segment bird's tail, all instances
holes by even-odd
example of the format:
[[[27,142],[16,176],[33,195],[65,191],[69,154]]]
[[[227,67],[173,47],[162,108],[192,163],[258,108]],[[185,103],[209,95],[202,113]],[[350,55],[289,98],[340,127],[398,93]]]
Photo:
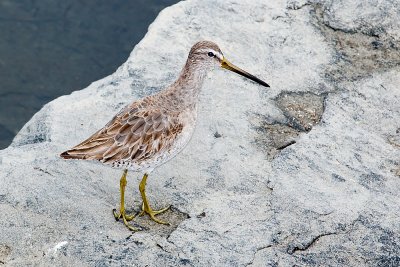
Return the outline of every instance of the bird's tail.
[[[60,154],[61,157],[65,159],[86,159],[87,155],[83,153],[73,153],[74,150],[70,150],[66,151]]]
[[[99,136],[99,134],[102,131],[100,130],[94,134],[86,140],[70,149],[60,154],[61,157],[65,159],[72,159],[95,160],[100,160],[103,158],[103,154],[114,144],[114,139],[107,135]]]
[[[93,160],[99,160],[103,159],[103,154],[109,149],[111,144],[114,142],[111,138],[110,140],[90,142],[82,143],[60,154],[61,157],[65,159],[72,159]]]

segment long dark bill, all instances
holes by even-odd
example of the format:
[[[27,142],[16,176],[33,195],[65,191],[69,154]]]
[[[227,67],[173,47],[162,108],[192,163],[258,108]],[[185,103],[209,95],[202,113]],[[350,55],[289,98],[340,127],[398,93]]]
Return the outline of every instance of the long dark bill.
[[[221,62],[221,67],[229,70],[239,74],[260,84],[266,87],[270,87],[267,83],[263,81],[251,74],[245,71],[234,65],[224,58],[223,59]]]

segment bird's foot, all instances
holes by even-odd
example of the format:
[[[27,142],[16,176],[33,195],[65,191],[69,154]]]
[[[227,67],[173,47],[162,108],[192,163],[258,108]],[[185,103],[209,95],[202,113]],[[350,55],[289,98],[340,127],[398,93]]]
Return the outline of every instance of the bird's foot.
[[[117,222],[121,218],[122,218],[125,226],[130,230],[133,231],[140,231],[141,229],[132,226],[127,222],[133,220],[136,216],[138,214],[127,215],[124,210],[121,210],[119,214],[116,211],[116,209],[113,209],[113,214]]]
[[[143,203],[142,206],[142,210],[139,214],[139,216],[143,216],[144,214],[148,214],[151,220],[155,221],[157,223],[166,225],[170,225],[170,223],[157,219],[155,216],[162,213],[166,211],[171,207],[170,205],[160,210],[153,210],[149,205],[145,205],[145,203]]]

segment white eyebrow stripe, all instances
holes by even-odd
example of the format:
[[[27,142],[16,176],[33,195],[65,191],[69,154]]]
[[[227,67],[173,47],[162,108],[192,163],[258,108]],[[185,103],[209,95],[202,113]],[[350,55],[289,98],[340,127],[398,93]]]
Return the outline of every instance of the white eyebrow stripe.
[[[206,53],[211,52],[220,60],[223,60],[224,57],[222,53],[214,50],[215,49],[206,48],[208,49],[203,48],[203,49],[198,50],[202,53]]]
[[[199,50],[200,52],[205,53],[211,52],[216,55],[217,54],[219,54],[219,52],[214,51],[216,50],[210,49],[203,49]]]

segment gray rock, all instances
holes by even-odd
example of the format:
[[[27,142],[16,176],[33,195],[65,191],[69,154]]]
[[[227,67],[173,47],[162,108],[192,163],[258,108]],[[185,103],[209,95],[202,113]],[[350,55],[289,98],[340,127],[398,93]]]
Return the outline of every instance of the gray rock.
[[[134,49],[127,61],[113,74],[92,84],[87,88],[59,98],[49,103],[26,124],[9,148],[0,151],[0,230],[0,264],[15,266],[247,266],[398,266],[400,262],[400,206],[399,188],[400,78],[396,55],[399,51],[396,45],[390,46],[390,40],[398,40],[399,30],[388,8],[374,9],[373,5],[350,1],[313,1],[208,1],[184,1],[162,11],[142,41]],[[156,170],[149,178],[148,193],[156,208],[172,203],[173,209],[161,217],[173,223],[171,227],[156,225],[143,217],[136,221],[146,230],[132,234],[119,222],[115,222],[110,210],[118,206],[120,170],[94,163],[61,160],[59,153],[81,141],[103,125],[124,105],[136,99],[160,90],[176,78],[192,44],[201,38],[216,41],[230,60],[267,81],[271,86],[270,91],[232,74],[217,69],[209,75],[201,95],[198,126],[191,142],[179,156]],[[140,174],[129,173],[127,203],[131,212],[141,205],[137,188]],[[383,29],[379,37],[366,35],[360,17],[372,28],[379,27]],[[361,49],[370,37],[384,45],[376,48]],[[386,1],[387,6],[396,5],[394,1]]]

